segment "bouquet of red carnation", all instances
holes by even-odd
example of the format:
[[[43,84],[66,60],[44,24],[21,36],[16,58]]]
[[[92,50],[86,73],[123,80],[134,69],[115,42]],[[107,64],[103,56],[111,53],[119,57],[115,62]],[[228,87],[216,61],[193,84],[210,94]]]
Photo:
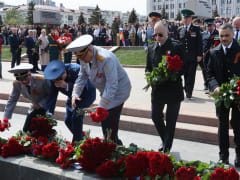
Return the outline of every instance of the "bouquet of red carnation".
[[[112,143],[102,140],[99,138],[95,138],[93,139],[89,139],[85,140],[77,150],[76,154],[80,154],[77,158],[77,160],[84,170],[89,171],[95,171],[97,167],[101,165],[105,160],[110,158],[111,157],[113,152],[115,152],[116,146],[116,144]]]
[[[84,115],[86,113],[89,115],[92,121],[98,123],[104,120],[109,116],[109,111],[108,113],[107,109],[100,107],[94,107],[92,108],[78,109],[77,111],[79,115]]]
[[[61,165],[61,169],[62,167],[63,169],[73,165],[75,161],[75,159],[73,159],[73,157],[75,154],[75,149],[72,143],[71,145],[69,142],[65,142],[68,143],[68,144],[66,148],[67,149],[59,149],[59,156],[56,160],[56,163]]]
[[[23,145],[20,144],[16,138],[10,138],[7,143],[7,144],[2,145],[1,156],[5,158],[8,157],[12,156],[16,156],[23,153],[24,152],[24,148]]]
[[[72,39],[69,37],[64,36],[60,36],[59,38],[58,36],[57,43],[60,48],[61,49],[66,48],[66,47],[70,42],[71,44]]]
[[[202,179],[198,176],[196,176],[196,169],[193,167],[187,168],[183,166],[184,167],[181,167],[175,172],[176,180],[200,180]]]
[[[211,180],[217,180],[221,179],[228,180],[239,180],[239,175],[237,171],[233,168],[227,169],[229,170],[224,170],[224,168],[215,168],[215,171],[211,174],[210,179]]]
[[[237,76],[232,79],[231,79],[229,83],[223,83],[220,88],[220,90],[218,94],[211,94],[214,99],[215,99],[215,103],[218,108],[222,103],[223,103],[226,108],[229,108],[233,102],[234,103],[237,104],[239,111],[240,109],[240,77],[237,77]]]
[[[159,63],[157,68],[153,68],[153,71],[151,72],[146,72],[145,77],[146,75],[145,79],[147,80],[147,86],[144,87],[145,90],[149,90],[147,89],[151,86],[155,86],[162,83],[166,81],[177,81],[177,80],[179,76],[179,71],[183,66],[183,62],[178,55],[173,56],[175,57],[169,56],[162,56],[162,61]]]
[[[10,124],[8,120],[8,119],[5,118],[5,120],[4,118],[2,122],[0,119],[0,131],[2,132],[6,130],[4,129],[8,129],[10,126]]]
[[[40,136],[47,137],[49,138],[55,136],[56,132],[53,128],[53,127],[57,125],[57,123],[52,117],[48,116],[38,116],[40,117],[33,118],[31,119],[30,128],[30,132],[32,137],[38,138]]]

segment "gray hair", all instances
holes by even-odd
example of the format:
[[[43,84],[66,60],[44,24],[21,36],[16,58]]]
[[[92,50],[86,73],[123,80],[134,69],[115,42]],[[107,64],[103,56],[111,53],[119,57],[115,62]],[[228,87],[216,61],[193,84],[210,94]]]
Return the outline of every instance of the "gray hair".
[[[226,23],[222,25],[221,25],[219,29],[220,30],[224,30],[228,29],[232,32],[234,32],[233,27],[230,23]]]
[[[164,29],[164,30],[168,31],[168,24],[164,21],[159,21],[155,24],[154,29],[159,26],[162,25],[163,25]]]

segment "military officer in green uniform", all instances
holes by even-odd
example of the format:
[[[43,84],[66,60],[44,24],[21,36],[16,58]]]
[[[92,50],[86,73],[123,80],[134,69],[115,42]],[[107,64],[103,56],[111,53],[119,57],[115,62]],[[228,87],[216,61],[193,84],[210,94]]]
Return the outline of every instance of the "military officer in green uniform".
[[[56,35],[55,31],[57,30],[53,27],[51,27],[51,33],[48,35],[49,47],[50,61],[55,60],[59,58],[59,53],[60,53],[58,44],[57,43],[58,35]]]
[[[32,69],[34,65],[30,64],[21,64],[9,70],[10,73],[13,73],[16,79],[13,83],[13,88],[4,111],[4,116],[3,118],[11,119],[12,115],[13,112],[15,108],[20,95],[24,95],[23,96],[31,101],[32,105],[27,116],[23,129],[25,132],[29,130],[29,126],[32,118],[39,114],[44,116],[45,112],[44,106],[45,107],[47,102],[51,84],[49,80],[45,80],[43,76],[30,74]]]

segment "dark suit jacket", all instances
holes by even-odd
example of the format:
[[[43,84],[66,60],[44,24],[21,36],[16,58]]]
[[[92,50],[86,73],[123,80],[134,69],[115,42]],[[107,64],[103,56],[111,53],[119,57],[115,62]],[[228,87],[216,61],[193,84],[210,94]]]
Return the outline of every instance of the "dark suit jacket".
[[[9,38],[10,46],[11,51],[16,51],[19,47],[19,46],[21,43],[19,36],[14,34],[11,34]]]
[[[156,42],[152,44],[148,47],[147,62],[146,69],[147,73],[152,71],[154,67],[158,67],[158,65],[161,61],[162,60],[162,56],[167,54],[169,51],[171,56],[178,55],[179,55],[182,61],[183,60],[184,48],[182,44],[179,41],[171,39],[168,39],[160,48],[157,42]],[[179,73],[179,77],[177,81],[167,81],[158,85],[159,86],[153,87],[152,88],[152,102],[156,102],[155,101],[163,103],[170,103],[179,102],[183,100],[184,99],[183,88],[182,84],[181,73]]]
[[[196,61],[196,57],[198,56],[202,56],[202,39],[201,35],[200,28],[201,27],[195,26],[191,24],[190,28],[189,28],[188,32],[185,33],[185,30],[183,26],[178,29],[177,38],[177,39],[181,41],[185,47],[185,61]]]
[[[34,47],[35,49],[35,43],[32,37],[28,36],[25,38],[25,45],[27,49],[27,51],[31,51]]]
[[[222,83],[229,82],[231,78],[235,75],[240,76],[240,47],[239,43],[235,40],[233,40],[233,43],[230,49],[230,53],[228,55],[224,55],[224,51],[221,44],[219,44],[215,49],[211,50],[208,64],[207,69],[207,73],[210,91],[214,91],[215,88],[220,87]],[[236,59],[238,53],[239,57],[237,58]],[[226,72],[224,70],[225,68]]]

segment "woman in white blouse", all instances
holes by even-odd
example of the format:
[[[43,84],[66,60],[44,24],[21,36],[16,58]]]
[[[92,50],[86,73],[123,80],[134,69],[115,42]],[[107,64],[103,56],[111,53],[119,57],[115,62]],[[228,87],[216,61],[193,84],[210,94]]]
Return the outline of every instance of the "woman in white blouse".
[[[41,30],[41,34],[39,38],[41,41],[40,45],[39,46],[39,56],[41,67],[41,69],[43,72],[49,62],[50,60],[48,48],[49,41],[48,40],[48,36],[46,35],[46,31],[47,30],[43,29]]]

